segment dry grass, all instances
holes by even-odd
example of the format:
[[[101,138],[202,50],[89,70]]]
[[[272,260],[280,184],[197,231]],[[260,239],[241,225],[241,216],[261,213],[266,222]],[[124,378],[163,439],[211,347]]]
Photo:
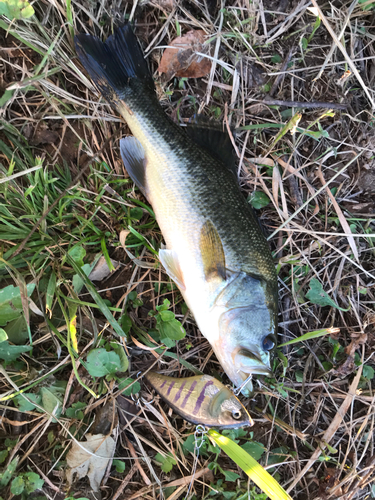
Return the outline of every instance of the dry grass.
[[[313,32],[316,19],[307,2],[240,1],[221,5],[221,10],[212,2],[152,2],[71,2],[73,31],[93,33],[104,38],[125,18],[133,17],[151,66],[155,71],[164,47],[183,31],[203,29],[211,42],[212,72],[205,78],[158,84],[158,93],[168,115],[185,120],[198,111],[235,127],[240,183],[245,196],[262,190],[271,202],[259,212],[279,268],[280,339],[283,343],[312,331],[334,326],[341,328],[337,338],[324,337],[281,348],[274,362],[275,379],[260,382],[254,401],[245,401],[255,419],[252,440],[265,445],[262,464],[272,464],[281,484],[297,499],[367,499],[374,491],[375,451],[375,379],[361,376],[371,374],[375,344],[374,284],[375,280],[374,240],[375,120],[373,113],[375,74],[375,9],[365,10],[355,2],[319,5],[323,13],[321,25]],[[118,138],[126,133],[126,126],[98,95],[75,58],[66,3],[45,0],[34,5],[36,16],[31,22],[2,22],[15,36],[1,32],[0,84],[3,90],[13,84],[14,93],[1,109],[0,138],[20,160],[19,171],[39,154],[50,171],[67,177],[59,192],[63,197],[66,187],[76,200],[72,211],[81,217],[60,229],[85,246],[90,243],[72,229],[93,224],[92,234],[103,235],[111,257],[121,263],[116,272],[97,286],[100,295],[111,302],[117,319],[129,304],[128,296],[134,289],[143,303],[129,308],[134,327],[126,349],[131,356],[130,375],[134,378],[152,365],[175,377],[191,375],[187,363],[206,373],[223,374],[207,341],[202,337],[193,320],[182,308],[182,299],[165,274],[155,267],[155,255],[145,246],[122,248],[120,234],[127,229],[126,213],[144,200],[121,180],[126,176],[119,155]],[[34,310],[31,317],[34,351],[21,367],[9,365],[2,372],[2,395],[14,393],[14,383],[26,385],[53,377],[68,381],[64,409],[81,400],[86,403],[84,421],[63,417],[53,424],[52,415],[17,411],[9,399],[2,403],[2,437],[20,436],[6,461],[21,453],[20,470],[34,470],[45,480],[43,493],[48,498],[64,499],[63,462],[73,434],[117,431],[116,455],[126,462],[125,474],[109,472],[100,497],[113,499],[160,498],[162,490],[169,500],[184,498],[192,479],[195,498],[258,498],[234,463],[221,454],[216,463],[241,475],[223,489],[221,472],[212,473],[206,466],[216,458],[212,453],[201,454],[196,463],[192,453],[182,453],[182,444],[195,429],[172,413],[143,386],[141,400],[136,403],[120,395],[115,381],[95,383],[78,362],[77,370],[84,383],[103,395],[96,401],[77,381],[66,346],[66,325],[54,323],[61,339]],[[147,314],[168,297],[177,318],[183,323],[188,335],[176,347],[177,359],[162,357],[146,347],[141,333],[154,328],[154,320]],[[72,290],[63,259],[55,245],[70,247],[57,226],[42,252],[48,262],[36,268],[21,261],[32,240],[31,236],[14,264],[27,282],[34,278],[40,295],[36,305],[44,315],[45,289],[41,274],[54,265],[65,296]],[[79,295],[79,349],[83,359],[99,338],[116,338],[113,329],[96,309],[85,304],[94,302],[88,293]],[[315,305],[305,297],[312,278],[318,279],[339,308]],[[144,210],[140,233],[154,247],[163,239],[151,216]],[[274,127],[289,121],[299,109],[302,115],[295,133],[287,132],[274,141],[281,129]],[[154,456],[172,454],[176,463],[170,473],[164,473]],[[90,496],[84,479],[75,486],[75,497]],[[347,105],[345,110],[320,109],[321,101]],[[2,239],[3,253],[25,240]],[[11,159],[2,148],[2,172],[8,174]],[[294,101],[295,105],[270,105],[268,100]],[[13,283],[6,269],[2,270],[3,286]],[[67,164],[71,179],[56,168]],[[25,185],[22,179],[13,181],[21,193]],[[93,244],[84,248],[93,254],[101,249]],[[99,421],[111,423],[105,430],[97,426]],[[303,103],[317,103],[317,108],[303,108]],[[38,221],[36,235],[47,219]],[[62,317],[55,303],[54,315]],[[22,148],[11,139],[18,136]]]

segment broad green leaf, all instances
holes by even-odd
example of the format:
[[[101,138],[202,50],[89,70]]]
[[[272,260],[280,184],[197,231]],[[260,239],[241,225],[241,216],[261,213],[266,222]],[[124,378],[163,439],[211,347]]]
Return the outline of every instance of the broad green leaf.
[[[173,466],[177,464],[176,460],[170,455],[164,456],[159,453],[157,453],[154,457],[156,461],[160,463],[160,466],[163,471],[163,472],[168,473],[172,470]]]
[[[122,461],[117,459],[114,459],[112,463],[115,467],[117,472],[120,473],[124,473],[126,466],[125,467],[125,462]]]
[[[249,441],[240,447],[252,456],[255,460],[259,460],[263,454],[266,450],[264,446],[261,443],[253,441]]]
[[[26,412],[35,410],[36,408],[35,404],[33,404],[33,402],[39,405],[41,405],[41,397],[39,394],[29,393],[25,393],[17,396],[13,399],[14,402],[18,408],[20,412]],[[27,401],[29,399],[31,402]],[[25,398],[27,397],[28,399]]]
[[[81,267],[85,264],[83,260],[86,254],[86,250],[80,245],[74,245],[68,252],[69,255],[79,267]]]
[[[270,203],[270,199],[268,197],[264,192],[260,191],[256,191],[252,193],[248,199],[253,207],[256,209],[260,209],[266,206]]]
[[[24,316],[21,312],[17,319],[10,321],[4,328],[8,336],[9,341],[14,344],[21,345],[28,339],[28,330],[26,322]]]
[[[23,492],[25,487],[25,483],[23,477],[20,475],[13,479],[13,480],[11,484],[11,493],[14,495],[21,495]]]
[[[143,214],[143,210],[139,207],[135,207],[135,208],[130,209],[130,218],[135,220],[139,220],[142,218]]]
[[[290,496],[270,474],[250,455],[237,444],[211,428],[208,432],[209,437],[243,470],[258,487],[272,499],[277,500],[293,500]]]
[[[2,464],[6,459],[9,453],[9,451],[7,450],[4,450],[0,451],[0,464]]]
[[[23,477],[25,482],[25,489],[26,493],[32,493],[38,489],[42,489],[43,485],[44,485],[44,481],[39,475],[39,474],[32,472],[27,472],[22,475],[24,476]]]
[[[41,396],[41,405],[45,410],[48,414],[52,414],[58,418],[61,414],[62,408],[62,398],[57,397],[55,393],[50,390],[50,388],[42,387],[39,392]],[[57,419],[52,419],[52,422],[56,423]]]
[[[139,382],[134,382],[128,389],[124,390],[122,394],[126,396],[130,396],[131,394],[135,394],[139,392],[141,390],[141,386]],[[121,391],[130,384],[134,381],[134,379],[129,377],[124,379],[120,379],[118,389]]]
[[[271,451],[270,451],[268,459],[267,465],[277,464],[278,463],[283,462],[287,459],[289,455],[288,450],[285,446],[280,446],[282,447],[275,448]]]
[[[116,342],[110,342],[110,344],[114,352],[119,356],[120,360],[120,364],[121,366],[119,371],[126,372],[129,366],[129,362],[125,352],[124,347],[120,344]]]
[[[6,323],[19,317],[20,313],[23,311],[21,298],[20,291],[19,287],[15,287],[12,285],[10,285],[0,290],[0,326],[6,325]],[[35,288],[35,284],[27,284],[27,293],[30,298]]]
[[[67,417],[82,420],[84,417],[84,412],[82,411],[87,405],[83,402],[78,401],[78,402],[72,404],[71,408],[66,409],[65,414]]]
[[[157,311],[163,311],[169,309],[170,305],[170,301],[168,299],[164,299],[163,304],[159,306],[156,306]]]
[[[372,380],[374,377],[375,373],[374,369],[370,366],[368,365],[364,365],[363,367],[362,376],[367,379],[370,380]]]
[[[35,12],[33,8],[27,0],[0,0],[0,15],[4,15],[11,20],[16,19],[26,19],[31,17]]]
[[[0,487],[4,487],[7,486],[13,475],[17,467],[18,462],[20,457],[16,456],[10,463],[7,467],[5,471],[3,471],[0,475]]]
[[[299,337],[279,345],[278,347],[280,347],[300,342],[328,335],[340,333],[338,328],[326,328],[324,329],[309,332]]]
[[[131,329],[132,325],[132,321],[129,315],[125,314],[121,317],[120,324],[121,322],[121,326],[125,334],[129,333],[129,332]]]
[[[0,359],[2,359],[9,362],[15,360],[19,357],[20,354],[31,351],[33,347],[24,345],[19,346],[11,345],[10,345],[8,341],[4,341],[0,343]]]
[[[319,280],[313,277],[310,281],[310,289],[306,294],[306,298],[312,303],[321,306],[321,307],[328,306],[334,307],[342,311],[348,311],[349,309],[340,308],[329,296],[323,289],[323,287]]]
[[[236,473],[231,471],[223,470],[222,473],[224,474],[225,478],[226,481],[233,482],[237,480],[237,479],[241,477]]]
[[[79,295],[81,291],[84,286],[84,282],[81,277],[77,274],[76,273],[73,277],[72,282],[74,290],[77,295]],[[90,264],[86,264],[81,267],[82,272],[88,277],[90,274],[94,266],[95,260],[94,263]]]
[[[4,94],[1,96],[0,101],[0,108],[4,106],[11,98],[13,95],[15,91],[15,89],[13,90],[5,90]],[[1,0],[0,1],[0,6],[1,4]],[[0,8],[1,10],[1,6]]]
[[[8,336],[5,330],[1,328],[0,329],[0,342],[6,341],[8,338]]]
[[[186,332],[179,321],[175,319],[175,316],[173,312],[164,309],[159,311],[159,313],[156,318],[156,329],[159,331],[161,340],[165,339],[176,340],[180,340],[186,336]]]
[[[108,352],[102,348],[91,350],[87,357],[87,362],[86,360],[85,366],[90,375],[96,377],[100,377],[116,373],[117,371],[121,371],[121,362],[120,358],[118,354],[112,351]]]

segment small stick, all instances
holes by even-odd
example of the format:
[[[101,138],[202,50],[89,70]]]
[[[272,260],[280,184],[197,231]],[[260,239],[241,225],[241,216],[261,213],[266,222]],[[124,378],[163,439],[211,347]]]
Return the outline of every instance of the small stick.
[[[286,57],[280,69],[280,74],[278,74],[269,92],[269,96],[272,97],[275,93],[280,82],[286,74],[284,73],[286,70],[293,53],[294,49],[294,47],[292,47]]]
[[[112,500],[117,500],[123,492],[126,487],[132,478],[137,469],[137,466],[138,460],[136,460],[129,472],[126,476],[117,490]]]
[[[125,436],[127,445],[132,456],[135,460],[135,465],[142,477],[144,481],[147,486],[151,485],[151,481],[150,480],[143,469],[139,461],[137,454],[133,445],[130,441],[127,436]]]
[[[310,108],[308,109],[317,108],[339,109],[343,110],[347,109],[348,105],[344,103],[338,103],[315,101],[311,102],[293,101],[288,101],[273,99],[267,99],[261,100],[253,100],[263,104],[284,106],[302,108]]]

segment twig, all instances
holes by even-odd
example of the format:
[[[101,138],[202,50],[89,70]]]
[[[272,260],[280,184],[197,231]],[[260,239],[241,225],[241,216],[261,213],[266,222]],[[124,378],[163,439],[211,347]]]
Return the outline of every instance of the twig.
[[[143,469],[138,459],[138,457],[135,450],[133,445],[130,441],[127,436],[125,436],[127,445],[130,452],[130,453],[135,460],[135,465],[142,477],[144,481],[147,486],[151,485],[151,481],[150,480]]]
[[[258,101],[259,100],[251,99],[254,101],[259,102],[263,104],[284,106],[302,108],[318,108],[339,109],[343,110],[347,109],[348,105],[344,103],[343,104],[337,103],[325,102],[317,101],[309,102],[295,101],[291,101],[279,100],[270,98],[266,98],[266,99]]]
[[[137,459],[124,479],[113,497],[112,500],[117,500],[123,492],[125,488],[128,484],[132,478],[134,474],[137,469],[138,461],[138,456]]]
[[[333,437],[340,426],[343,419],[349,407],[356,396],[356,392],[362,372],[362,365],[361,365],[350,387],[346,397],[331,423],[323,436],[321,444],[316,449],[312,456],[301,472],[294,480],[287,490],[288,493],[295,487],[318,459]]]
[[[354,8],[358,2],[358,0],[353,0],[353,1],[348,10],[348,12],[343,24],[342,30],[339,34],[338,39],[340,40],[343,36],[345,32],[347,25],[349,21]],[[329,52],[318,74],[314,79],[314,80],[318,80],[324,72],[325,68],[332,56],[336,47],[335,43],[333,43]]]
[[[340,50],[345,58],[352,71],[356,77],[359,83],[362,87],[367,97],[371,104],[373,110],[375,110],[375,103],[369,91],[357,69],[355,65],[348,54],[346,50],[336,35],[330,24],[315,0],[311,0],[314,6],[317,10],[320,18],[328,31],[332,37],[337,46]]]
[[[223,23],[224,17],[223,12],[221,12],[220,15],[220,20],[218,29],[217,33],[217,37],[214,54],[214,57],[209,78],[209,82],[207,86],[206,99],[206,104],[208,105],[210,99],[212,86],[215,73],[216,69],[216,62],[218,58],[219,51],[221,40],[221,31]]]
[[[280,82],[284,76],[285,74],[285,70],[286,70],[293,53],[294,49],[294,47],[292,47],[289,51],[280,69],[280,74],[278,74],[269,92],[269,96],[272,97],[275,93]]]
[[[320,164],[317,171],[317,175],[322,183],[322,185],[326,187],[326,191],[334,207],[344,232],[348,234],[347,238],[350,246],[353,252],[355,258],[359,263],[359,257],[358,250],[355,243],[350,227],[341,209],[332,193],[330,189],[326,184],[323,174],[321,170],[321,166]]]

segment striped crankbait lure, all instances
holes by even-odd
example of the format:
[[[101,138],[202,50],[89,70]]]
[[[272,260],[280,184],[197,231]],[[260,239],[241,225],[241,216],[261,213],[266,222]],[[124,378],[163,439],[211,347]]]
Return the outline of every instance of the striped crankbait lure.
[[[235,428],[253,425],[253,421],[245,408],[229,388],[213,377],[206,375],[202,375],[185,378],[178,378],[166,376],[151,371],[143,376],[147,381],[175,412],[183,418],[191,423],[204,425],[209,427],[224,428]]]

